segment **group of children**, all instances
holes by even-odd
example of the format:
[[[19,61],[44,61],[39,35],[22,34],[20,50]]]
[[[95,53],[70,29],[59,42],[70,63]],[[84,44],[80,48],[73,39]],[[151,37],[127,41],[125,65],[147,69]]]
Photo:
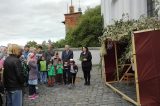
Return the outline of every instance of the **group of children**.
[[[49,88],[50,87],[53,87],[55,83],[58,84],[63,84],[68,85],[69,88],[71,88],[75,86],[75,82],[77,71],[78,73],[78,68],[73,59],[71,59],[68,61],[62,61],[59,57],[58,53],[56,53],[55,57],[54,55],[48,63],[43,55],[42,55],[40,59],[38,61],[36,58],[34,54],[35,53],[30,53],[29,55],[27,64],[29,68],[28,80],[29,88],[29,99],[34,99],[38,96],[36,92],[36,86],[38,83],[38,78],[40,84],[47,84]]]
[[[55,82],[57,84],[62,84],[69,85],[69,87],[74,86],[75,86],[75,82],[77,71],[78,73],[78,68],[73,59],[68,60],[70,61],[65,61],[61,62],[63,61],[59,58],[59,56],[57,52],[56,55],[53,57],[51,59],[47,64],[47,60],[46,62],[45,57],[42,56],[41,60],[39,61],[40,77],[40,83],[43,84],[43,83],[46,84],[47,82],[48,86],[49,87],[50,87],[54,86]]]

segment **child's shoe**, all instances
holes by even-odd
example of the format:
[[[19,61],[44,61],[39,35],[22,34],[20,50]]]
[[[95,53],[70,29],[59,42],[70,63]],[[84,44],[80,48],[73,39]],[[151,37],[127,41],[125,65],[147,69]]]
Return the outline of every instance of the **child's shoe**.
[[[32,100],[36,99],[34,95],[32,95],[28,96],[29,99]]]
[[[37,98],[40,96],[38,94],[34,94],[34,97]]]

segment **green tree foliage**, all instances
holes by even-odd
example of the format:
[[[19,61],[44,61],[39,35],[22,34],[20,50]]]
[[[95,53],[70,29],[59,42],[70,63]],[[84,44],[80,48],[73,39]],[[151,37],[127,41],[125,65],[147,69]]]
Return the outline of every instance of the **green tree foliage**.
[[[28,41],[26,45],[29,45],[31,47],[37,47],[37,42],[33,41]]]
[[[98,6],[94,8],[88,8],[84,14],[84,15],[81,16],[78,24],[76,28],[72,29],[68,32],[66,37],[65,39],[67,43],[73,47],[87,46],[94,47],[100,46],[100,44],[98,40],[98,36],[99,38],[102,34],[103,29],[103,25],[101,13],[101,9],[100,6]]]
[[[101,10],[100,6],[98,6],[94,8],[88,8],[82,16],[80,17],[77,27],[73,29],[69,29],[69,30],[65,38],[66,39],[62,39],[58,41],[53,45],[56,47],[64,47],[65,44],[68,44],[73,47],[78,47],[85,46],[96,47],[100,46],[100,44],[98,38],[99,37],[104,33],[102,33],[103,29],[103,24],[102,19],[103,21],[101,14]]]
[[[66,40],[64,39],[62,39],[58,41],[53,44],[55,48],[63,48],[64,46],[65,44],[66,46]]]

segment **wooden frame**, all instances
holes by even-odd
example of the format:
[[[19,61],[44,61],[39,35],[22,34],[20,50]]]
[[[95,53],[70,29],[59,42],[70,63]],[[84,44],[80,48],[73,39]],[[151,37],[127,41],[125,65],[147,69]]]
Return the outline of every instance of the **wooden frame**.
[[[121,82],[125,76],[126,72],[127,74],[128,72],[132,66],[131,63],[127,70],[121,78],[120,81]]]
[[[132,66],[132,64],[124,64],[120,65],[118,64],[117,53],[117,46],[115,42],[114,41],[115,52],[116,64],[117,80],[118,81],[114,81],[106,82],[106,74],[104,74],[104,80],[105,78],[104,82],[105,80],[105,85],[109,87],[114,91],[119,94],[126,100],[132,103],[137,106],[141,106],[140,101],[139,89],[138,78],[137,68],[136,57],[135,52],[136,54],[135,47],[135,43],[133,33],[132,36],[132,42],[133,54],[133,58],[135,70],[135,76],[136,92],[136,99],[137,99],[136,101],[131,98],[119,90],[117,89],[113,86],[110,84],[117,82],[121,82],[124,77],[123,75],[121,79],[119,79],[119,73],[118,68],[124,66],[129,66],[126,71],[125,73],[127,73],[130,69]],[[102,62],[103,60],[102,65],[103,69],[104,68],[103,72],[105,73],[105,69],[104,58],[103,56]]]
[[[132,42],[133,54],[133,58],[135,70],[135,79],[136,89],[136,93],[138,106],[142,106],[140,104],[140,98],[139,89],[138,78],[137,65],[136,56],[135,43],[135,39],[133,33],[132,36]]]

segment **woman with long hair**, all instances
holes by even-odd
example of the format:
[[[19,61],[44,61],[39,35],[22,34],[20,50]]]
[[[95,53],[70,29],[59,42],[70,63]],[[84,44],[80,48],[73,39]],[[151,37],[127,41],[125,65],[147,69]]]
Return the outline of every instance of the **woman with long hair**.
[[[82,62],[82,68],[84,76],[85,81],[84,85],[90,85],[90,79],[91,77],[90,72],[92,68],[92,57],[91,53],[88,48],[89,47],[84,47],[83,46],[82,51],[80,55],[80,59]]]

